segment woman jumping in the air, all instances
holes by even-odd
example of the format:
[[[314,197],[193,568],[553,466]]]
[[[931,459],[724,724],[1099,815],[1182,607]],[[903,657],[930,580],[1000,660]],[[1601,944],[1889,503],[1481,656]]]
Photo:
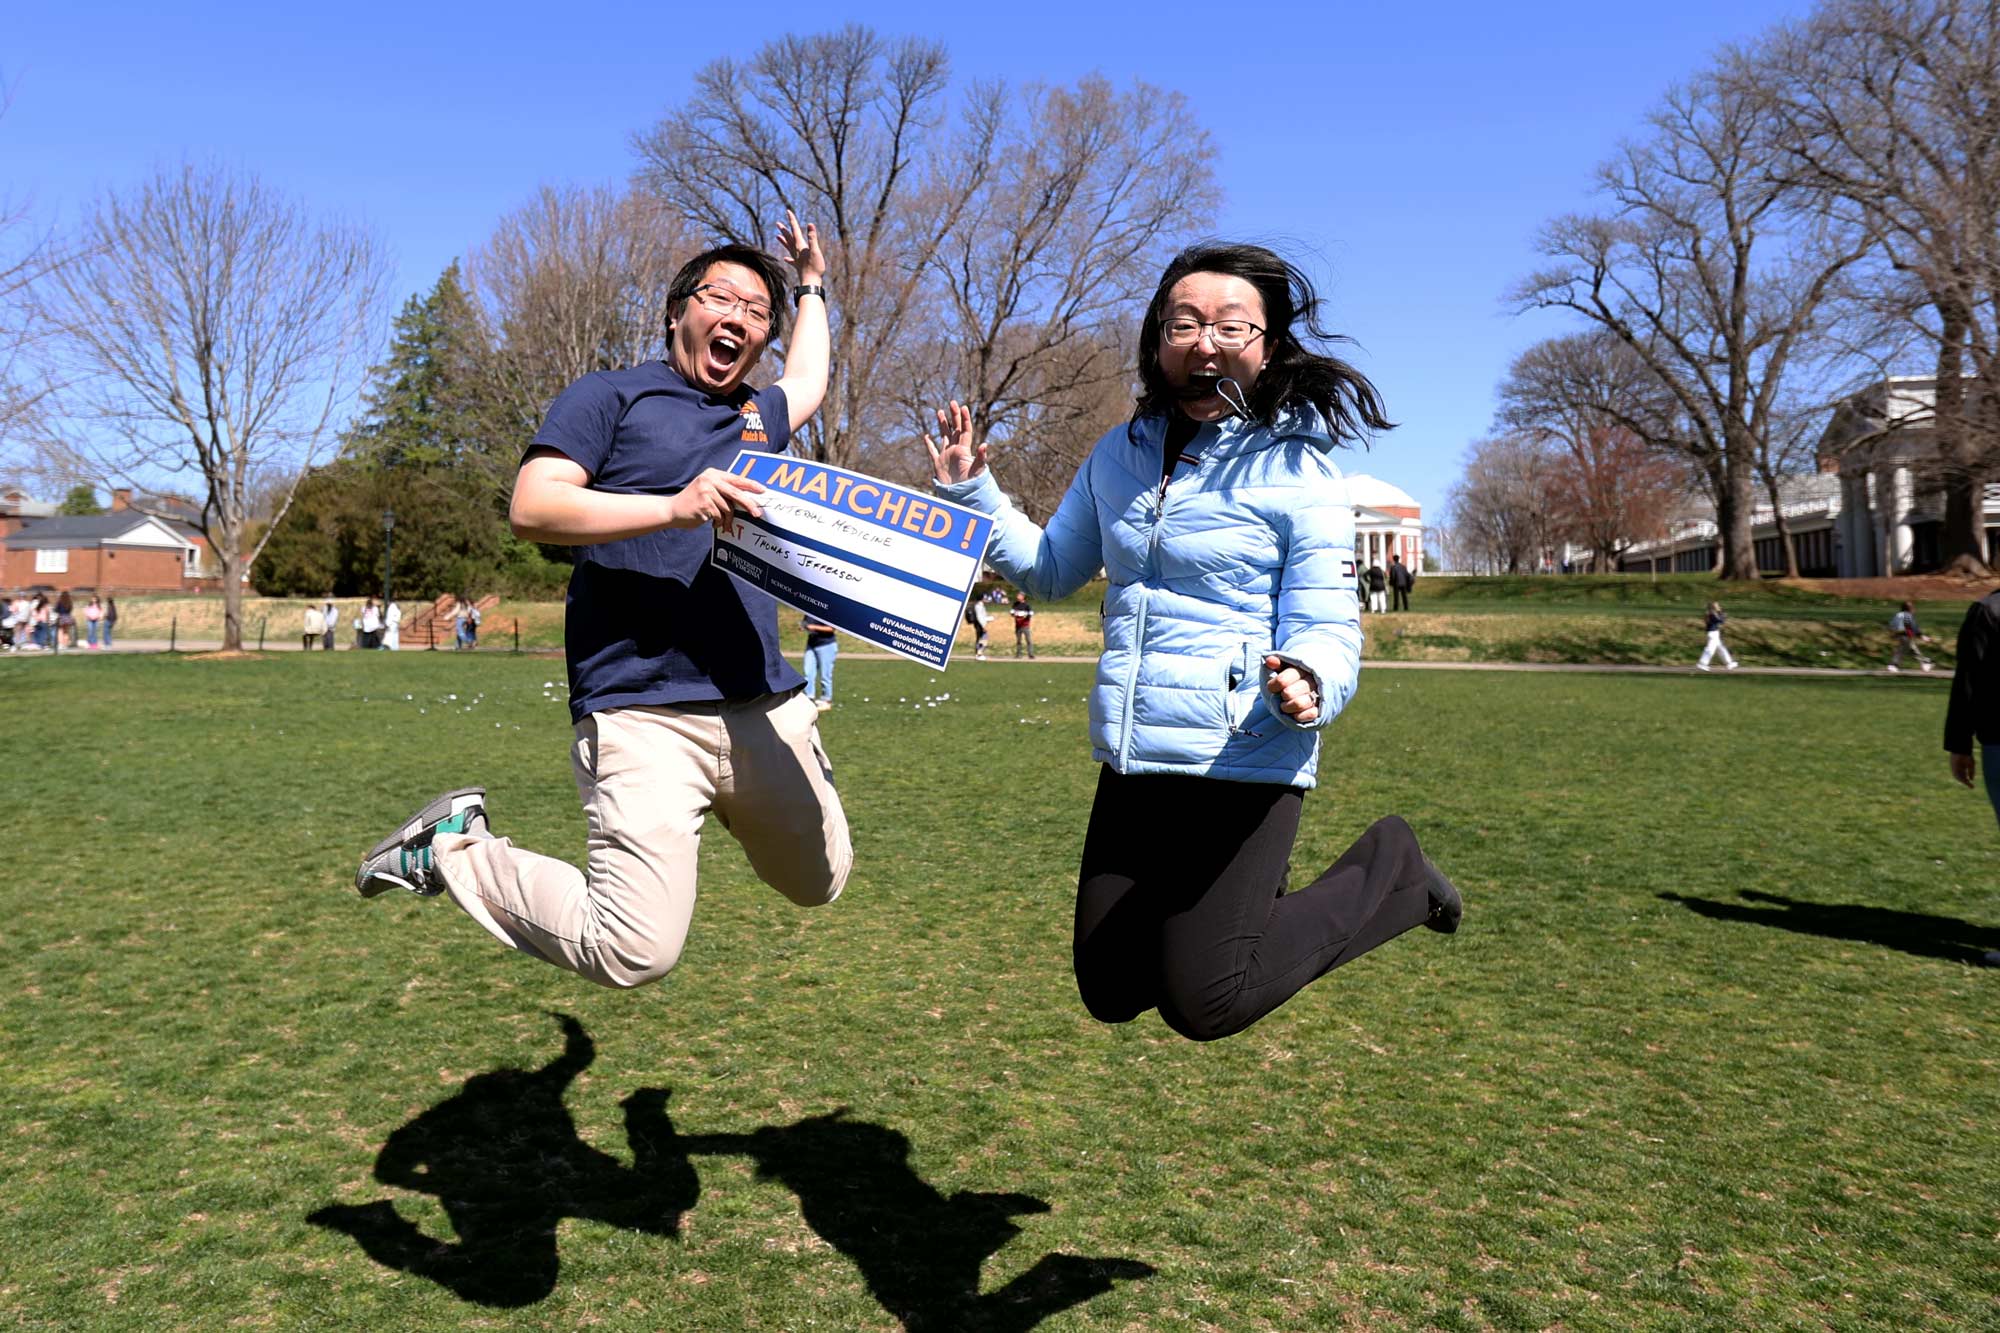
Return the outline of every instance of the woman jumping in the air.
[[[1318,977],[1420,924],[1449,933],[1460,922],[1461,898],[1398,816],[1381,819],[1313,883],[1288,893],[1283,882],[1305,794],[1315,783],[1320,731],[1346,705],[1358,682],[1360,643],[1350,502],[1330,452],[1340,441],[1390,427],[1374,387],[1348,364],[1303,345],[1301,335],[1323,338],[1311,283],[1281,257],[1256,245],[1208,244],[1185,251],[1166,268],[1139,336],[1141,394],[1132,420],[1098,441],[1044,532],[1013,508],[992,475],[963,406],[937,412],[940,439],[925,438],[941,494],[997,517],[988,563],[1038,601],[1066,596],[1105,568],[1104,648],[1089,706],[1094,755],[1103,765],[1082,851],[1073,965],[1084,1004],[1099,1021],[1126,1022],[1155,1007],[1174,1030],[1200,1041],[1239,1033]]]

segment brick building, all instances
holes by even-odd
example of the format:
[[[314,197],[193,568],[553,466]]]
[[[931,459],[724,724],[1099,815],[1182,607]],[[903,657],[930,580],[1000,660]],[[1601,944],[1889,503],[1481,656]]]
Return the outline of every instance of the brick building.
[[[0,547],[0,587],[103,592],[187,592],[211,590],[217,584],[212,560],[199,531],[184,523],[145,514],[130,507],[130,492],[115,491],[112,512],[94,516],[13,516]]]
[[[1411,571],[1422,571],[1424,530],[1418,501],[1397,486],[1365,474],[1352,474],[1345,478],[1356,526],[1355,545],[1356,558],[1363,568],[1373,563],[1387,569],[1392,556],[1398,556]]]
[[[57,506],[53,503],[33,500],[25,491],[12,487],[0,488],[0,540],[19,529],[26,520],[50,517],[56,513]]]

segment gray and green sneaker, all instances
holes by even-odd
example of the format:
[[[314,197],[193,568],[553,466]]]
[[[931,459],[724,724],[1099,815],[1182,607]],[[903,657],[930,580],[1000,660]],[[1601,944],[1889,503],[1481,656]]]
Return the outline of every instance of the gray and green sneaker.
[[[358,869],[355,884],[360,895],[367,899],[395,887],[425,897],[439,894],[444,887],[436,872],[432,843],[438,833],[462,833],[477,838],[491,837],[484,806],[485,789],[476,787],[450,791],[435,798],[371,850]]]

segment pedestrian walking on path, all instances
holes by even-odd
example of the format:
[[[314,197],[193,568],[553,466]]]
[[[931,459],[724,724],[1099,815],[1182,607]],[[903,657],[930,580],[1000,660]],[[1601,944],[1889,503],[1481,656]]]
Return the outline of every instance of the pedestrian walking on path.
[[[1395,611],[1409,611],[1409,594],[1413,586],[1414,578],[1412,570],[1402,562],[1399,555],[1392,555],[1390,567],[1388,571],[1388,581],[1392,597],[1391,609]]]
[[[1906,654],[1913,655],[1924,672],[1932,671],[1935,663],[1923,652],[1921,644],[1934,641],[1921,632],[1913,612],[1913,604],[1909,601],[1903,601],[1899,610],[1891,618],[1889,626],[1894,642],[1892,656],[1885,669],[1891,673],[1898,672]]]
[[[966,622],[975,630],[975,660],[984,660],[987,655],[991,615],[981,598],[975,596],[968,603],[965,615]]]
[[[1011,606],[1011,615],[1016,638],[1014,655],[1017,659],[1023,656],[1024,649],[1027,657],[1032,660],[1035,656],[1032,628],[1034,612],[1024,592],[1017,592]]]
[[[1704,624],[1706,636],[1706,644],[1696,664],[1696,669],[1706,672],[1711,670],[1709,663],[1719,654],[1726,670],[1735,670],[1739,665],[1730,653],[1723,641],[1723,629],[1727,618],[1717,602],[1711,600],[1707,605]]]
[[[837,634],[834,626],[809,614],[804,617],[803,626],[806,634],[805,665],[805,696],[815,701],[817,709],[823,712],[832,708],[834,666],[838,651]]]

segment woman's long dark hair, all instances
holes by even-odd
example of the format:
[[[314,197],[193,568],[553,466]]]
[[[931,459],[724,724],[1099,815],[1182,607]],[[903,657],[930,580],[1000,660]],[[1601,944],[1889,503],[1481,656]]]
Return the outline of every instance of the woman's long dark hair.
[[[1215,273],[1240,278],[1257,288],[1264,304],[1268,360],[1246,397],[1250,416],[1268,426],[1286,406],[1311,403],[1326,420],[1336,440],[1366,441],[1371,432],[1393,429],[1377,389],[1363,374],[1341,359],[1307,348],[1302,336],[1324,343],[1351,341],[1320,327],[1320,299],[1306,274],[1274,252],[1258,245],[1205,241],[1180,252],[1165,269],[1142,324],[1138,354],[1141,390],[1132,419],[1173,409],[1179,397],[1159,367],[1163,314],[1173,286],[1192,273]]]

